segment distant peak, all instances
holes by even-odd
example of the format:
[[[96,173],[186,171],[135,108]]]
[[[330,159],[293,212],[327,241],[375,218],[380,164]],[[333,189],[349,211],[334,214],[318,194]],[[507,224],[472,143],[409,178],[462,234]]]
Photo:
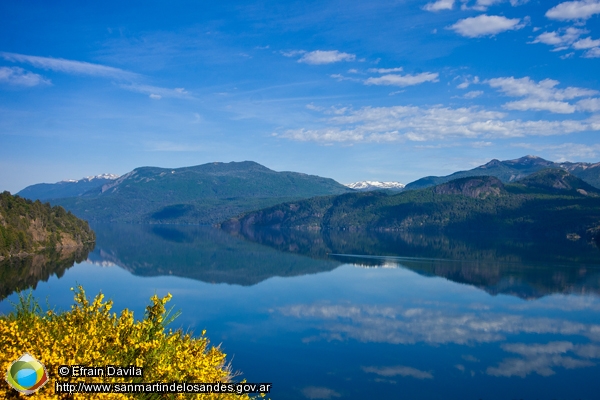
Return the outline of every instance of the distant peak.
[[[91,181],[96,179],[115,180],[119,178],[120,176],[115,174],[105,173],[93,176],[89,176],[79,179],[80,180],[69,179],[61,181],[59,182],[70,183],[76,183],[82,181]]]
[[[540,157],[532,155],[527,155],[520,158],[512,160],[508,160],[511,162],[544,162],[549,163],[551,162]]]
[[[89,176],[83,179],[91,180],[98,179],[107,179],[114,180],[119,178],[120,176],[115,174],[105,173],[103,174],[101,174],[93,176]]]
[[[388,189],[397,190],[402,189],[406,186],[403,184],[398,182],[388,181],[390,182],[370,181],[362,181],[346,184],[344,186],[357,190],[371,190]]]

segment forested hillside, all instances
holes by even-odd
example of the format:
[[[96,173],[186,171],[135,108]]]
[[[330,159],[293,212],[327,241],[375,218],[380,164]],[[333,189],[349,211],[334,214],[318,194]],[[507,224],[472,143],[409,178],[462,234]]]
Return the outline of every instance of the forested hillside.
[[[24,199],[18,196],[14,196],[6,191],[0,194],[0,259],[11,256],[34,253],[42,250],[81,246],[94,241],[96,237],[87,222],[79,219],[59,206],[53,207],[46,203]]]
[[[320,197],[297,202],[289,202],[266,209],[245,214],[222,225],[229,230],[244,229],[254,226],[302,229],[385,230],[443,229],[476,231],[503,230],[528,231],[548,235],[597,235],[600,224],[600,191],[563,170],[547,169],[507,186],[495,177],[475,177],[458,179],[430,188],[408,191],[395,195],[383,192],[352,193],[335,196]]]

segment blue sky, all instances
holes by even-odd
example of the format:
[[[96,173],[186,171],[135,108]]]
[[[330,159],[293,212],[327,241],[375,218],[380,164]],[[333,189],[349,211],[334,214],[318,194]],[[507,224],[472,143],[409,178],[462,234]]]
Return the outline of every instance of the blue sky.
[[[364,180],[393,180],[406,183],[427,175],[442,175],[480,165],[494,158],[510,160],[530,153],[552,160],[600,162],[600,0],[561,1],[490,0],[386,1],[254,1],[250,2],[146,1],[121,2],[41,1],[0,3],[0,190],[17,191],[31,184],[105,173],[123,174],[139,166],[182,167],[210,162],[253,160],[275,170],[290,170],[331,177],[343,183]]]

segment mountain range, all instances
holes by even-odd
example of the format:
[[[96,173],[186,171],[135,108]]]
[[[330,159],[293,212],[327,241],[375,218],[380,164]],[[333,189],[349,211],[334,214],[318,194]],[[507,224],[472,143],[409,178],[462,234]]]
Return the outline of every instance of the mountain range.
[[[581,179],[596,188],[600,188],[600,163],[577,163],[567,162],[557,163],[538,157],[529,155],[518,159],[501,161],[494,159],[483,165],[470,170],[456,172],[450,175],[444,176],[430,176],[419,179],[406,185],[405,190],[419,189],[437,185],[456,179],[474,176],[493,176],[505,183],[510,183],[525,177],[543,169],[551,168],[564,170]]]
[[[383,191],[354,193],[314,198],[296,202],[288,202],[265,209],[251,212],[225,222],[222,226],[229,231],[244,231],[255,227],[288,228],[304,230],[320,230],[324,229],[394,231],[418,230],[493,231],[533,232],[537,234],[576,238],[584,237],[597,238],[600,230],[600,190],[562,169],[544,169],[510,184],[505,184],[494,176],[480,176],[460,178],[432,187],[393,194]]]
[[[319,220],[320,204],[324,206],[332,201],[347,208],[339,212],[351,219],[362,213],[365,204],[382,204],[399,200],[424,205],[423,193],[394,198],[394,191],[407,193],[420,189],[436,186],[433,195],[451,195],[460,192],[473,199],[480,195],[512,202],[524,201],[523,196],[534,196],[536,182],[523,179],[548,168],[565,172],[568,176],[549,178],[557,185],[573,183],[586,193],[593,194],[600,185],[600,163],[556,163],[533,156],[526,156],[518,159],[502,161],[494,160],[474,169],[439,177],[426,177],[410,183],[402,190],[402,184],[395,182],[363,181],[345,186],[331,179],[294,172],[277,172],[251,161],[224,163],[218,162],[176,169],[149,167],[138,168],[122,176],[106,175],[85,178],[81,180],[29,186],[18,193],[22,197],[50,201],[54,205],[61,205],[83,219],[98,222],[209,224],[217,224],[244,213],[263,209],[284,203],[291,207],[298,201],[320,196],[345,195],[338,198],[320,198],[312,200],[310,209],[316,206],[313,223],[325,226],[332,223],[331,214],[323,215],[326,220]],[[380,209],[379,218],[391,227],[394,214]],[[464,188],[458,188],[456,179],[484,176],[494,178],[467,181]],[[351,223],[347,220],[341,225],[367,224],[371,227],[375,220],[363,221],[362,217]],[[418,219],[425,226],[446,224],[429,218],[427,223]],[[480,206],[465,206],[473,213]],[[407,220],[400,225],[414,225],[414,220]],[[569,196],[586,196],[580,192]],[[570,181],[571,177],[578,179],[576,184]],[[290,210],[279,210],[290,216]],[[442,186],[451,181],[456,182],[449,186]],[[238,220],[248,221],[246,216]]]
[[[86,177],[78,180],[66,180],[52,184],[44,183],[36,184],[29,186],[17,193],[21,197],[35,200],[46,201],[59,198],[72,197],[80,196],[91,190],[95,189],[113,181],[120,176],[113,174],[102,174],[100,175]]]
[[[97,178],[93,180],[69,184],[60,182],[53,187],[36,185],[24,189],[18,195],[26,197],[44,190],[45,196],[60,196],[49,200],[54,204],[61,205],[79,217],[90,221],[140,223],[179,223],[210,224],[217,223],[243,212],[263,208],[286,201],[350,192],[352,190],[331,179],[294,172],[277,172],[251,161],[225,163],[218,162],[176,169],[152,167],[140,167],[116,179]],[[93,181],[100,183],[81,193]]]

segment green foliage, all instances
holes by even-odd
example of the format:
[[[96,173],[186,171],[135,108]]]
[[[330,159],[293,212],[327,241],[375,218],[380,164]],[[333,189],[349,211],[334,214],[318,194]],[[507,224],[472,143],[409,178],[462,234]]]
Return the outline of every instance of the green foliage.
[[[459,187],[467,187],[465,178],[432,188],[408,191],[394,195],[382,192],[355,193],[310,199],[298,202],[281,204],[264,210],[249,213],[225,223],[224,227],[271,226],[306,229],[377,230],[439,229],[452,230],[503,230],[553,232],[559,236],[572,232],[585,232],[600,225],[600,198],[594,192],[580,193],[577,188],[585,187],[590,190],[597,191],[577,178],[562,174],[542,173],[538,176],[516,184],[490,188],[490,192],[473,197],[471,193],[457,193],[452,191]],[[569,187],[562,187],[566,181]]]
[[[33,201],[14,196],[6,191],[0,194],[0,257],[6,257],[11,255],[36,252],[48,248],[53,248],[61,244],[64,239],[68,238],[78,243],[94,242],[95,237],[87,222],[80,220],[71,213],[66,211],[61,207],[52,207],[47,203],[43,204],[39,201]]]
[[[82,196],[56,199],[52,203],[61,205],[81,218],[91,221],[104,222],[202,224],[214,224],[244,212],[268,207],[282,202],[319,196],[349,192],[349,189],[331,179],[292,172],[276,172],[254,162],[245,161],[232,163],[212,163],[192,167],[173,169],[150,167],[138,168],[114,182],[105,186],[103,190],[92,191]]]
[[[429,176],[410,183],[406,185],[406,189],[411,190],[429,187],[451,181],[460,178],[480,176],[492,176],[497,178],[506,183],[512,182],[530,175],[538,171],[549,168],[565,170],[589,184],[600,189],[600,164],[578,163],[555,163],[538,157],[526,156],[519,159],[502,161],[496,160],[492,160],[486,164],[470,170],[464,171],[459,171],[447,176]]]

